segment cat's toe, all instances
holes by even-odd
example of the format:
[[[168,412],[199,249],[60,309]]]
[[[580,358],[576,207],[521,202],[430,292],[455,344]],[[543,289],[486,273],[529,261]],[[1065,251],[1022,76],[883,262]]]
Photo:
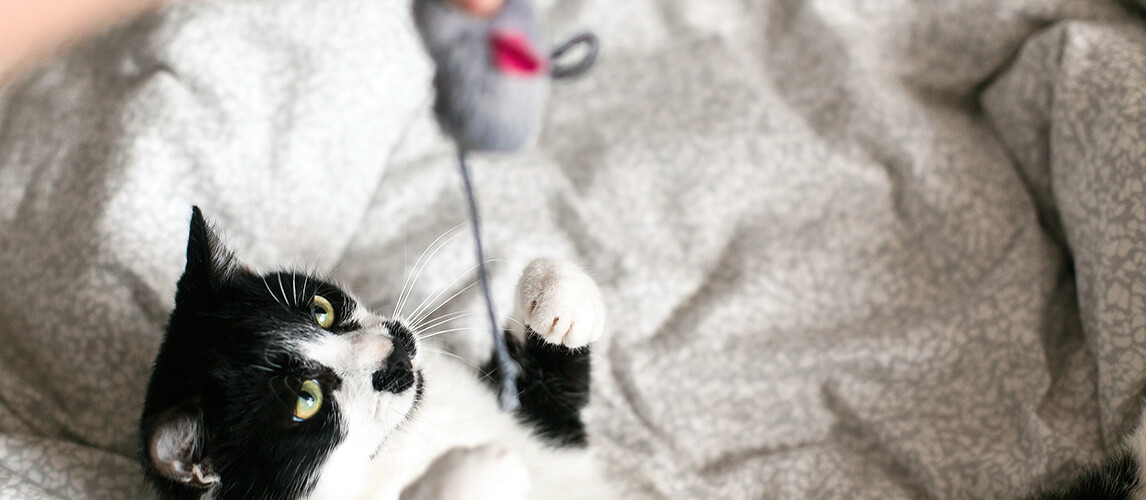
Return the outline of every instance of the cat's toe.
[[[590,344],[603,336],[605,315],[603,299],[595,282],[581,270],[571,263],[550,259],[537,259],[530,263],[523,273],[517,287],[517,316],[530,330],[550,343],[576,348]]]

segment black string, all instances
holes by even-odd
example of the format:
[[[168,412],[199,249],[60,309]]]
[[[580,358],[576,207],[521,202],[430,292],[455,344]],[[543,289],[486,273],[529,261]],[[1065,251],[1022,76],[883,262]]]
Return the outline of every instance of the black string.
[[[595,63],[599,53],[599,40],[593,33],[587,32],[575,36],[561,45],[551,53],[550,60],[554,62],[551,74],[553,79],[561,79],[579,76],[591,68]],[[588,51],[581,60],[574,64],[567,66],[557,65],[558,60],[578,45],[585,45]]]
[[[480,220],[472,181],[467,163],[465,150],[459,147],[458,154],[458,161],[472,225],[478,264],[478,272],[492,333],[494,352],[500,386],[499,405],[505,411],[515,411],[520,405],[517,390],[517,377],[521,369],[509,354],[506,338],[498,326],[489,285],[480,226]],[[551,60],[554,61],[551,78],[560,79],[579,76],[594,66],[599,53],[599,41],[595,35],[587,32],[576,36],[567,41],[551,53]],[[587,52],[579,61],[571,65],[559,65],[556,61],[578,45],[585,45]]]
[[[473,229],[478,265],[478,273],[484,296],[492,333],[500,387],[499,404],[504,411],[511,411],[517,409],[520,404],[517,392],[516,382],[520,368],[509,354],[504,334],[498,327],[489,285],[480,228],[479,216],[475,199],[475,195],[466,160],[465,151],[459,148],[458,156],[459,164]]]

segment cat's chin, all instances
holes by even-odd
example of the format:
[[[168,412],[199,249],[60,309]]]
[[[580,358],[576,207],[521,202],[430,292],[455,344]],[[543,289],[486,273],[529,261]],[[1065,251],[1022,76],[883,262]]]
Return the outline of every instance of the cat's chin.
[[[387,435],[399,429],[414,416],[422,402],[424,383],[424,379],[420,370],[415,369],[413,385],[406,391],[395,394],[385,394],[378,403],[377,410],[377,423],[386,430]],[[384,444],[384,438],[376,447],[369,459],[373,459],[382,448]]]

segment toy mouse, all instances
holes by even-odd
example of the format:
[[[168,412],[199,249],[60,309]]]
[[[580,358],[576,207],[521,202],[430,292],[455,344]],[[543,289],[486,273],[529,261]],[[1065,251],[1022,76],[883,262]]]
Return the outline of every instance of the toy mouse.
[[[536,137],[540,126],[551,79],[576,76],[591,68],[599,51],[596,37],[587,33],[574,37],[549,55],[542,51],[543,31],[528,0],[413,0],[414,21],[426,48],[437,68],[433,81],[436,93],[433,111],[442,128],[458,145],[458,160],[473,227],[479,275],[493,332],[496,360],[501,378],[500,402],[503,409],[510,410],[518,406],[516,386],[518,368],[509,355],[504,338],[498,328],[489,289],[475,196],[466,161],[467,151],[508,152],[522,149]],[[555,62],[577,45],[584,45],[588,51],[580,61],[569,66],[559,66]]]
[[[582,35],[571,40],[551,56],[542,51],[543,33],[528,0],[415,0],[413,5],[415,22],[430,55],[437,67],[434,83],[436,94],[434,111],[443,129],[456,140],[460,148],[467,151],[513,151],[526,146],[539,129],[551,78],[561,78],[581,73],[591,65],[596,56],[596,39],[590,35]],[[555,67],[553,61],[577,44],[586,44],[590,52],[583,61],[571,68]]]

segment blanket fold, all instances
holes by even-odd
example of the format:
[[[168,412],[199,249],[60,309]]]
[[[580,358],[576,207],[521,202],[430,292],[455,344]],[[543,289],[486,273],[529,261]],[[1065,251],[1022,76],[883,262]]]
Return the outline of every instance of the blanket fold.
[[[1146,374],[1144,145],[1146,37],[1139,11],[1113,0],[956,0],[930,4],[836,0],[574,0],[539,2],[555,40],[587,27],[599,34],[605,52],[589,76],[555,86],[538,147],[517,155],[473,158],[498,310],[509,314],[513,283],[528,260],[545,255],[576,259],[600,282],[608,306],[609,334],[595,352],[594,395],[588,413],[591,440],[626,498],[1005,498],[1101,454],[1130,430]],[[435,315],[476,309],[472,255],[452,149],[429,115],[430,67],[415,38],[406,1],[205,0],[175,5],[80,47],[0,94],[0,430],[0,497],[40,499],[140,498],[147,494],[135,465],[135,428],[146,381],[181,269],[191,204],[203,206],[248,263],[261,269],[292,267],[331,273],[372,307],[391,312],[423,249],[452,230],[414,283],[407,314],[421,303]],[[479,360],[489,351],[483,336],[460,331],[434,338],[456,353]]]

